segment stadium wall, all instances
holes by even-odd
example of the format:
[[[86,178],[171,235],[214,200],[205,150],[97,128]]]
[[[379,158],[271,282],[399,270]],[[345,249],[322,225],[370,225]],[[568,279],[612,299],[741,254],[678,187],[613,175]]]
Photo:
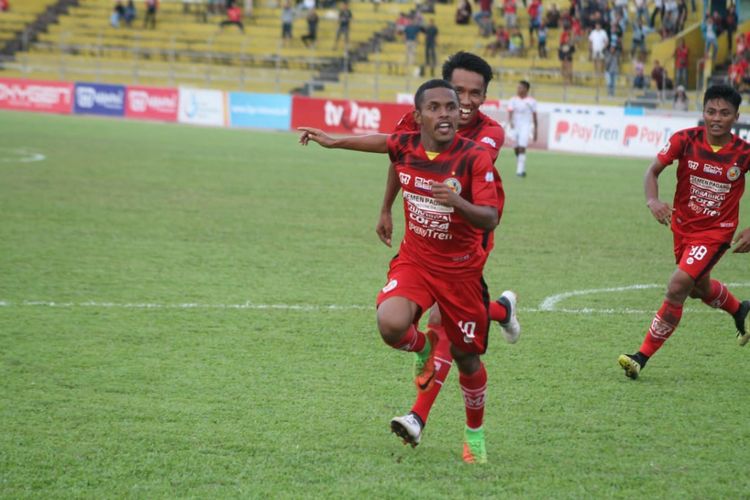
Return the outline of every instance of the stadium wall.
[[[0,109],[37,112],[103,116],[119,119],[147,120],[217,127],[256,128],[288,131],[304,125],[320,128],[335,134],[386,133],[392,131],[400,117],[412,109],[412,104],[313,98],[275,94],[260,94],[191,88],[164,88],[104,84],[84,82],[64,82],[0,78]],[[564,152],[617,155],[636,157],[653,157],[671,134],[680,129],[697,125],[700,117],[697,113],[677,115],[666,113],[654,114],[639,108],[628,108],[540,103],[538,111],[538,141],[531,147]],[[502,101],[488,101],[482,110],[507,127],[507,114]],[[750,124],[738,124],[736,132],[745,140],[750,136]],[[505,147],[513,147],[509,140]]]

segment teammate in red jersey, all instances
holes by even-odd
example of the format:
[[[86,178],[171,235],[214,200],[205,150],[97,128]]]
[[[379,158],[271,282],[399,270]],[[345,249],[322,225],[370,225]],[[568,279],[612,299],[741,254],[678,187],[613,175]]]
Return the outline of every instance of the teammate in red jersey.
[[[488,86],[493,77],[492,69],[486,61],[477,55],[466,52],[458,52],[446,60],[442,68],[443,78],[453,84],[459,96],[459,112],[458,135],[475,141],[488,151],[494,164],[506,137],[502,126],[479,110],[485,100]],[[435,306],[430,310],[428,321],[428,331],[437,334],[438,344],[435,360],[437,369],[434,384],[430,390],[418,391],[416,400],[408,414],[392,419],[392,429],[400,436],[409,435],[408,443],[418,443],[433,405],[452,366],[452,358],[442,322],[439,308]],[[302,127],[303,133],[299,141],[305,144],[310,138],[326,147],[372,152],[386,152],[387,133],[334,139],[317,129]],[[514,292],[506,289],[496,301],[489,302],[490,319],[500,323],[504,337],[509,343],[515,343],[520,336],[521,328],[516,315],[517,297]],[[389,169],[384,198],[376,231],[382,242],[390,247],[393,227],[391,209],[401,187],[393,165]],[[420,131],[412,111],[404,115],[397,124],[395,132],[409,132]],[[495,168],[496,187],[498,191],[498,211],[502,213],[504,198],[499,174]],[[486,236],[486,247],[489,254],[494,244],[494,233],[490,232]],[[416,361],[419,366],[423,362],[418,355]]]
[[[414,118],[421,132],[395,133],[387,137],[385,150],[389,155],[404,193],[405,234],[396,257],[391,261],[387,283],[377,296],[377,323],[383,340],[392,347],[421,354],[421,365],[414,382],[423,391],[429,391],[435,383],[437,339],[433,332],[422,333],[417,328],[421,314],[437,302],[443,314],[443,323],[452,354],[459,369],[460,384],[464,397],[466,413],[464,461],[482,463],[487,461],[484,432],[482,428],[487,377],[480,355],[486,351],[489,325],[489,296],[481,274],[488,255],[484,234],[493,230],[500,219],[497,181],[494,167],[487,151],[476,143],[458,136],[459,102],[455,89],[445,80],[429,80],[416,92]],[[414,446],[418,445],[421,432],[415,435],[403,430],[401,437]],[[302,143],[327,137],[316,133],[301,136]],[[373,136],[361,136],[358,142],[374,141]]]
[[[730,132],[737,119],[741,96],[730,86],[718,85],[709,88],[704,95],[703,111],[704,125],[679,131],[672,136],[646,172],[644,183],[647,205],[656,220],[665,225],[670,224],[674,235],[674,251],[677,267],[668,284],[665,300],[652,321],[638,353],[621,355],[618,360],[627,377],[636,379],[648,360],[663,344],[678,326],[687,297],[698,298],[711,307],[720,308],[733,316],[740,346],[744,346],[750,339],[746,321],[750,310],[750,301],[739,302],[724,284],[710,277],[711,269],[732,245],[736,254],[750,252],[750,228],[746,228],[733,239],[738,223],[739,202],[745,188],[745,176],[750,166],[750,145]],[[658,177],[674,160],[678,160],[676,188],[673,207],[659,200]]]

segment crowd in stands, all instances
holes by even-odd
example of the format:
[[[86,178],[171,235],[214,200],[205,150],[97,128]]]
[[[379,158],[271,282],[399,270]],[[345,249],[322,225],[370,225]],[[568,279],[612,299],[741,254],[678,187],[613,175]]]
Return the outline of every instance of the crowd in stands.
[[[0,0],[0,12],[5,12],[10,10],[10,5],[9,0]]]

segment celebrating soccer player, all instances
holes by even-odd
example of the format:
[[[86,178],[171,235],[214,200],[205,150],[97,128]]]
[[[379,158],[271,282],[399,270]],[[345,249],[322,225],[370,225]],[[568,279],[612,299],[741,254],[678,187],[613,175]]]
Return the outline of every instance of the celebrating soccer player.
[[[474,54],[461,51],[448,58],[442,68],[443,78],[455,86],[459,99],[459,118],[457,135],[474,141],[488,151],[494,164],[504,142],[504,131],[501,125],[480,111],[480,107],[485,101],[487,88],[493,76],[492,69],[485,60]],[[391,423],[393,431],[413,445],[418,444],[433,405],[452,366],[452,357],[438,307],[433,305],[428,318],[428,333],[436,334],[438,344],[435,357],[437,367],[434,387],[425,391],[418,391],[415,403],[408,414],[395,417]],[[299,141],[305,145],[310,138],[326,147],[385,153],[388,134],[381,134],[333,139],[317,129],[302,127],[303,133]],[[489,304],[490,319],[499,322],[505,339],[512,344],[520,337],[521,328],[516,315],[517,296],[513,291],[505,290],[498,299]],[[381,241],[390,247],[393,227],[391,209],[401,187],[395,168],[392,164],[388,172],[385,194],[376,231]],[[412,112],[408,112],[399,121],[394,132],[415,132],[420,130]],[[504,198],[499,174],[495,168],[496,187],[498,191],[498,212],[502,213]],[[495,236],[491,231],[487,236],[487,252],[492,250]],[[420,367],[424,362],[424,354],[417,353],[416,364]],[[428,345],[424,352],[430,351]]]
[[[739,302],[724,284],[710,277],[711,270],[727,249],[734,245],[734,253],[750,252],[750,228],[745,229],[733,240],[738,224],[739,203],[745,187],[745,176],[750,166],[750,145],[730,132],[737,119],[741,96],[731,86],[717,85],[708,89],[704,95],[703,110],[704,125],[679,131],[673,135],[647,170],[644,182],[647,205],[655,219],[662,224],[671,226],[674,236],[674,251],[677,267],[668,284],[665,300],[653,319],[639,351],[634,354],[622,354],[618,360],[627,377],[635,380],[647,362],[671,335],[680,323],[684,303],[688,297],[701,299],[705,304],[728,312],[734,318],[739,345],[744,346],[750,339],[746,321],[750,307],[750,301]],[[673,207],[659,199],[658,177],[674,160],[678,160],[676,188]]]
[[[521,80],[518,85],[517,90],[517,95],[511,98],[508,103],[509,121],[511,125],[511,135],[516,143],[514,150],[516,157],[516,175],[520,177],[526,177],[526,150],[529,140],[532,136],[535,143],[537,139],[537,103],[535,99],[529,95],[530,86],[529,82],[525,80]]]
[[[431,80],[421,85],[415,95],[414,121],[420,128],[419,132],[395,133],[387,137],[386,149],[403,190],[406,231],[397,256],[391,262],[387,282],[377,297],[377,324],[384,342],[397,349],[419,353],[421,362],[414,381],[421,391],[430,391],[435,384],[437,337],[434,332],[422,333],[417,328],[421,314],[437,303],[442,313],[442,324],[460,373],[459,380],[465,401],[466,421],[463,459],[471,463],[487,462],[483,423],[487,375],[480,357],[487,349],[490,299],[481,274],[488,255],[485,236],[499,223],[502,187],[487,151],[476,143],[457,135],[460,107],[457,93],[451,84],[443,80]],[[401,437],[415,447],[419,442],[421,432],[414,435],[404,428]],[[322,139],[318,133],[301,137],[302,141]],[[374,136],[362,136],[360,142],[371,140]]]

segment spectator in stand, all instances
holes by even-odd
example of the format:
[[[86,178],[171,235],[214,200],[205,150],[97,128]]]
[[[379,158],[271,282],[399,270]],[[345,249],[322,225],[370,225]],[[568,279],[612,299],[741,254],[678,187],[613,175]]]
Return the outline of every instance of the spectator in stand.
[[[495,37],[493,41],[486,45],[485,50],[485,55],[496,56],[499,52],[507,50],[509,46],[510,35],[508,31],[502,26],[497,26],[495,29]]]
[[[113,8],[110,18],[110,25],[115,28],[119,28],[121,19],[124,19],[125,13],[125,7],[122,2],[122,0],[117,0]]]
[[[609,37],[602,27],[601,23],[597,22],[594,29],[589,35],[589,58],[593,61],[595,70],[598,74],[602,72],[603,62],[605,50],[609,43]]]
[[[417,39],[421,29],[415,16],[413,16],[410,24],[404,28],[404,36],[406,51],[406,62],[407,70],[410,70],[415,63],[415,57],[418,40]]]
[[[640,52],[637,57],[634,61],[633,65],[634,71],[633,84],[633,88],[640,89],[646,89],[645,67],[643,61],[645,52]]]
[[[678,0],[677,5],[678,6],[677,13],[676,32],[679,33],[683,31],[688,18],[688,8],[685,0]]]
[[[633,26],[632,35],[631,57],[633,57],[641,52],[646,52],[646,47],[645,43],[646,39],[646,36],[644,27],[640,18],[637,18]]]
[[[604,62],[605,73],[608,95],[613,97],[615,94],[615,90],[620,64],[620,55],[616,47],[612,45],[610,45],[609,49],[605,55]]]
[[[529,17],[529,46],[534,46],[534,32],[539,30],[541,24],[542,4],[541,0],[531,0],[531,2],[528,6],[527,10]]]
[[[543,25],[539,27],[537,34],[538,40],[537,46],[538,44],[538,57],[546,59],[547,57],[547,51],[546,46],[548,33],[546,25]]]
[[[614,0],[614,7],[613,11],[616,17],[620,16],[619,17],[622,30],[625,31],[629,20],[628,7],[629,0]]]
[[[283,46],[288,46],[291,42],[293,35],[293,24],[295,17],[295,13],[290,1],[286,0],[283,6],[281,13],[282,32],[281,37]]]
[[[136,8],[133,0],[128,0],[125,8],[124,19],[126,26],[131,27],[133,22],[136,17]]]
[[[517,4],[516,0],[504,0],[503,7],[503,11],[505,23],[505,27],[510,30],[511,30],[517,26]]]
[[[677,111],[689,111],[689,100],[685,90],[685,86],[679,85],[676,90],[674,97],[673,104],[673,109]]]
[[[724,18],[724,28],[727,33],[728,52],[731,53],[732,51],[732,45],[734,33],[736,32],[737,28],[738,21],[736,7],[734,1],[730,0],[730,1],[727,7],[726,14]]]
[[[335,38],[334,49],[338,48],[339,39],[343,36],[345,45],[348,49],[350,28],[353,15],[349,7],[348,2],[343,2],[339,11],[337,32]]]
[[[150,25],[151,29],[156,29],[156,17],[158,9],[158,0],[145,0],[146,10],[146,14],[145,12],[143,27],[146,28]]]
[[[612,21],[610,26],[609,37],[609,47],[615,47],[618,53],[618,55],[622,53],[623,49],[623,37],[624,31],[620,24],[616,19]]]
[[[428,25],[421,29],[425,36],[425,66],[430,68],[431,76],[435,77],[435,68],[437,64],[436,48],[439,31],[435,23],[434,19],[430,19]],[[424,75],[427,71],[422,71]]]
[[[518,28],[514,28],[511,33],[509,45],[509,54],[514,57],[523,57],[525,54],[525,45],[522,33]]]
[[[493,27],[492,14],[492,0],[479,0],[480,11],[475,14],[474,19],[479,28],[480,36],[487,37],[492,34]]]
[[[747,50],[748,44],[748,37],[750,37],[750,32],[746,33],[748,34],[743,33],[739,33],[736,38],[736,55],[742,58]]]
[[[674,54],[675,66],[675,84],[679,86],[687,86],[689,58],[689,51],[684,38],[680,38],[679,42]]]
[[[649,25],[651,29],[655,29],[655,22],[657,14],[660,16],[660,22],[663,23],[665,9],[664,4],[664,0],[654,0],[654,8],[652,12]]]
[[[0,12],[5,12],[10,10],[9,0],[0,0]]]
[[[573,68],[573,59],[575,51],[575,46],[573,43],[573,37],[570,30],[566,30],[561,34],[558,51],[558,57],[561,63],[561,71],[563,78],[563,82],[567,84],[572,84]]]
[[[556,3],[553,3],[550,8],[546,13],[544,17],[544,25],[548,28],[552,29],[556,29],[560,27],[561,14]]]
[[[472,17],[472,8],[469,0],[460,0],[455,15],[455,23],[459,25],[465,25],[469,24]]]
[[[647,0],[633,0],[635,9],[635,21],[641,20],[643,22],[649,23],[649,17]]]
[[[307,34],[303,35],[301,39],[305,46],[309,48],[314,48],[317,40],[317,32],[319,20],[319,17],[315,8],[311,8],[308,12],[306,16],[306,20],[308,28]]]
[[[228,25],[233,25],[239,28],[240,32],[244,33],[244,26],[242,22],[242,8],[232,2],[226,11],[227,18],[220,23],[220,27],[223,28]]]
[[[714,24],[713,16],[707,14],[702,25],[702,30],[705,44],[704,55],[705,58],[709,58],[713,61],[715,59],[718,48],[718,42],[717,33]]]
[[[659,60],[655,60],[650,74],[651,80],[654,82],[656,90],[661,91],[666,90],[667,76],[666,70],[661,65]]]

